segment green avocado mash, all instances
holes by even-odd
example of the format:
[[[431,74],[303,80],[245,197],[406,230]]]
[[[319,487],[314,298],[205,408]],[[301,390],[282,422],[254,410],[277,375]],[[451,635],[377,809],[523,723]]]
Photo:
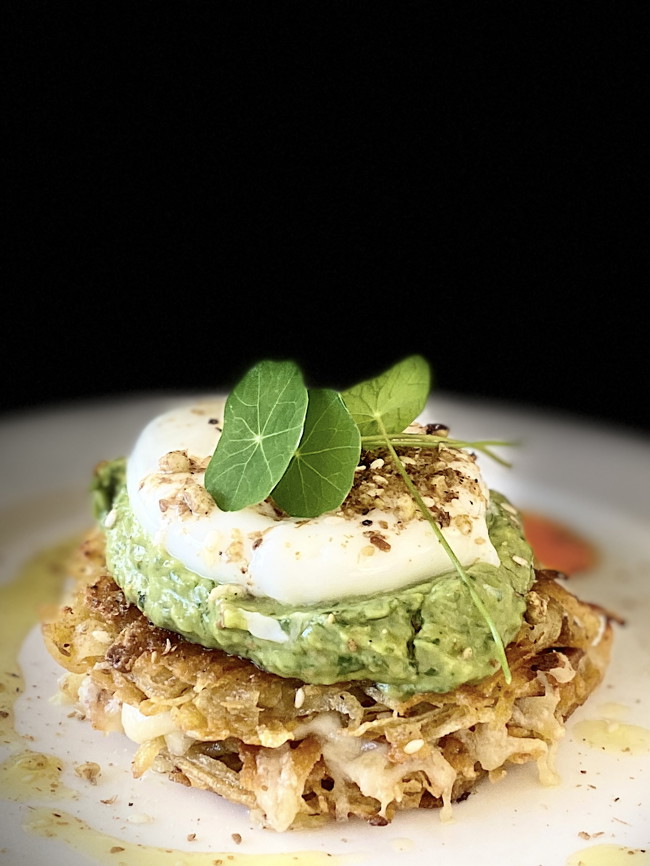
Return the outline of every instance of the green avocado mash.
[[[345,680],[369,680],[405,693],[430,691],[445,692],[493,673],[498,667],[493,636],[455,570],[394,593],[295,607],[271,599],[252,596],[194,574],[146,536],[132,513],[125,487],[121,486],[112,503],[116,519],[105,530],[108,568],[130,602],[134,603],[156,625],[183,635],[188,640],[250,659],[266,671],[312,683],[328,684]],[[532,554],[513,509],[500,494],[493,492],[488,517],[488,531],[502,563],[500,567],[480,563],[466,570],[505,643],[511,642],[519,629],[525,608],[525,595],[533,581]],[[280,641],[255,637],[247,628],[250,620],[270,621]],[[115,478],[121,479],[120,461],[115,461],[113,472],[104,469],[104,482],[97,476],[94,486],[116,492]],[[105,507],[109,493],[103,501],[98,495],[95,500]]]

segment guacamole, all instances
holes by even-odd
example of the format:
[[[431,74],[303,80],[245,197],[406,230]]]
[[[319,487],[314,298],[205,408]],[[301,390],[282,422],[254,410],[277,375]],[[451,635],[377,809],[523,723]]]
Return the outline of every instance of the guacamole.
[[[346,680],[369,680],[405,693],[430,691],[445,692],[493,673],[499,667],[490,630],[460,578],[454,570],[396,592],[295,607],[271,599],[247,595],[241,588],[218,584],[196,575],[148,538],[133,515],[123,482],[122,461],[117,461],[95,478],[97,511],[101,512],[110,504],[113,510],[105,530],[107,562],[110,573],[126,595],[155,625],[174,631],[190,641],[250,659],[261,668],[284,677],[294,677],[308,683],[329,684]],[[525,594],[533,582],[532,553],[524,537],[515,511],[500,494],[493,492],[487,518],[488,532],[501,561],[500,568],[482,562],[465,569],[506,644],[516,636],[525,608]]]

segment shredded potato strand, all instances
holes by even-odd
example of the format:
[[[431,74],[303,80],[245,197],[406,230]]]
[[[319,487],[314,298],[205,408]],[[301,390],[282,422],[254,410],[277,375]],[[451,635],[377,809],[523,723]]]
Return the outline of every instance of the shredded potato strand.
[[[609,659],[612,631],[599,609],[579,601],[556,581],[554,572],[538,572],[519,635],[506,650],[513,681],[506,684],[502,672],[446,694],[427,693],[391,699],[372,683],[307,684],[264,672],[248,661],[190,643],[177,635],[152,626],[125,598],[105,569],[102,534],[93,531],[83,543],[71,567],[78,581],[76,593],[42,629],[49,652],[69,673],[61,687],[98,730],[121,730],[121,704],[137,708],[145,722],[160,713],[169,713],[175,729],[141,743],[132,762],[135,776],[153,769],[182,784],[207,789],[245,806],[262,825],[278,831],[356,816],[375,824],[388,824],[397,810],[440,807],[442,818],[448,817],[452,802],[466,797],[484,777],[501,778],[509,764],[535,763],[542,784],[555,782],[554,754],[568,716],[584,702],[603,677]]]

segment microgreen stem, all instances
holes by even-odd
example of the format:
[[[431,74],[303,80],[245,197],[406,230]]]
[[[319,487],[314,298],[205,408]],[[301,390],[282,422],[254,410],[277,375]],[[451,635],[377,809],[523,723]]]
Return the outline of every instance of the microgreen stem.
[[[511,446],[516,443],[499,440],[483,440],[469,441],[454,439],[442,436],[411,434],[388,434],[384,437],[376,435],[363,436],[361,440],[362,448],[370,449],[390,443],[396,447],[403,447],[430,448],[437,447],[442,444],[454,448],[470,448],[480,451],[503,466],[510,467],[510,463],[492,451],[492,447],[499,446]]]
[[[431,526],[438,540],[449,557],[456,571],[467,589],[474,604],[488,626],[495,644],[497,656],[504,675],[505,681],[509,684],[512,678],[507,659],[503,642],[501,637],[492,618],[474,587],[468,575],[441,531],[430,510],[424,502],[416,486],[408,474],[394,447],[395,444],[401,444],[400,440],[405,437],[389,435],[386,431],[381,418],[376,418],[381,431],[382,436],[362,437],[362,444],[369,439],[381,440],[381,444],[386,446],[397,469],[420,510]],[[454,440],[449,440],[444,437],[425,437],[430,440],[434,438],[450,444]]]

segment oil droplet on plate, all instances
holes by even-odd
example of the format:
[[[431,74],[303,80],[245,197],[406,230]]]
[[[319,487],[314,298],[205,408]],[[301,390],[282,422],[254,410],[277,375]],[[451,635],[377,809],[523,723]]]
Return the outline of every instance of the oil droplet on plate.
[[[604,718],[615,720],[621,720],[627,717],[629,713],[629,708],[623,704],[616,702],[609,702],[601,705],[598,709],[598,711],[603,719]]]
[[[566,862],[566,866],[648,866],[650,862],[650,850],[623,847],[612,844],[599,844],[584,849],[571,855]]]
[[[24,689],[24,680],[18,659],[21,646],[33,626],[37,624],[43,610],[59,601],[67,573],[66,564],[80,540],[73,538],[36,554],[19,571],[14,580],[0,587],[0,742],[16,749],[0,766],[0,788],[4,799],[31,804],[44,799],[75,799],[79,796],[61,782],[63,763],[58,757],[27,750],[17,751],[25,742],[15,729],[14,704]],[[62,810],[32,806],[24,826],[25,830],[41,837],[58,839],[103,866],[126,866],[135,862],[140,866],[276,866],[342,866],[360,861],[356,855],[334,855],[312,851],[275,854],[240,854],[173,850],[141,845],[102,833],[79,818]]]
[[[584,720],[577,723],[573,729],[574,736],[591,746],[605,751],[629,754],[638,754],[650,751],[650,729],[610,719],[597,719],[593,720]]]
[[[39,553],[26,563],[13,581],[0,587],[0,633],[2,637],[0,644],[0,742],[8,745],[22,742],[22,738],[15,732],[13,708],[24,687],[24,680],[18,662],[18,655],[22,643],[31,629],[38,622],[40,609],[59,601],[66,574],[66,564],[79,539],[67,541]]]
[[[31,811],[24,825],[25,829],[42,837],[61,840],[72,848],[89,857],[100,866],[126,866],[136,863],[140,866],[342,866],[359,862],[355,856],[340,856],[317,852],[294,852],[287,854],[222,854],[217,852],[185,851],[168,849],[129,842],[98,831],[82,820],[61,810],[37,808]]]
[[[52,798],[77,799],[77,794],[60,781],[64,763],[57,757],[27,750],[13,754],[0,765],[0,794],[4,799],[20,802],[28,802],[35,799]]]

